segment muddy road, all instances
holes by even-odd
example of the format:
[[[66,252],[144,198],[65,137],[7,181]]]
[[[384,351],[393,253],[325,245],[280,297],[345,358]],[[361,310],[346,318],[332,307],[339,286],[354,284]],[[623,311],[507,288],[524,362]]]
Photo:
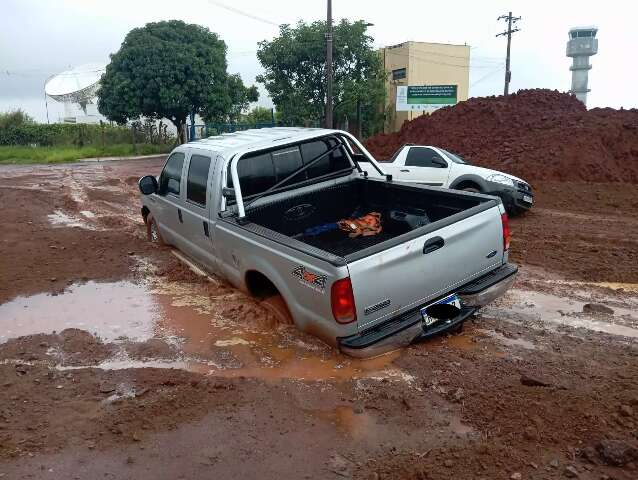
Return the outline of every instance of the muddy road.
[[[278,325],[250,298],[218,280],[200,276],[186,267],[171,249],[149,245],[138,209],[136,179],[143,174],[160,172],[161,159],[54,166],[0,167],[0,383],[0,478],[107,479],[289,478],[420,479],[638,479],[638,266],[638,204],[632,189],[617,184],[548,183],[536,185],[538,204],[528,215],[512,220],[512,259],[522,265],[518,282],[508,295],[467,323],[464,331],[366,361],[350,359],[291,327]]]

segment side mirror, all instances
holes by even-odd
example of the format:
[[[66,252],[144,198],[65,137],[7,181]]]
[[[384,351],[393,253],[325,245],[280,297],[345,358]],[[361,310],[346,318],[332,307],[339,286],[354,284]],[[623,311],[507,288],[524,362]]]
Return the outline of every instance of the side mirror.
[[[149,195],[158,192],[158,184],[157,180],[154,176],[148,175],[143,177],[139,180],[138,184],[140,191],[143,195]]]
[[[445,160],[438,158],[434,157],[436,158],[432,158],[432,163],[438,167],[436,168],[447,168],[448,166],[448,165]]]

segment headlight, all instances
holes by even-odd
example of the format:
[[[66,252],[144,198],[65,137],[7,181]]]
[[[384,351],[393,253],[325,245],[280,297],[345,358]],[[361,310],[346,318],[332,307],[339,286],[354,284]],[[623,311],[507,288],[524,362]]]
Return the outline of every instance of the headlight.
[[[487,181],[498,183],[513,187],[515,186],[513,179],[510,178],[505,175],[501,174],[493,174],[487,177]]]

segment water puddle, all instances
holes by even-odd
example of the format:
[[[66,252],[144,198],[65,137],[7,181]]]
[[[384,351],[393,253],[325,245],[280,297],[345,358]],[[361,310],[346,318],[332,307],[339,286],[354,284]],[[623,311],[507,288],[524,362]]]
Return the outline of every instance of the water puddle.
[[[587,302],[566,297],[562,297],[535,291],[512,289],[501,300],[490,306],[485,307],[482,312],[487,315],[517,323],[522,321],[532,323],[549,324],[579,328],[625,337],[638,338],[638,314],[636,310],[610,305],[614,312],[613,314],[583,312],[583,308]]]
[[[84,219],[72,216],[65,213],[60,210],[56,210],[55,212],[47,216],[49,221],[53,226],[62,227],[77,227],[89,230],[96,230],[96,227],[87,223]]]
[[[413,440],[405,435],[405,430],[401,425],[387,419],[379,418],[373,413],[361,406],[341,405],[329,410],[315,409],[304,410],[312,418],[332,424],[339,433],[356,441],[371,444],[389,442],[395,445],[413,446]],[[461,437],[467,437],[473,435],[476,431],[470,426],[462,423],[459,417],[453,414],[445,414],[441,412],[431,411],[433,423],[444,427],[443,431]]]
[[[0,305],[0,344],[11,338],[39,333],[50,333],[68,328],[76,328],[88,331],[106,341],[112,341],[123,336],[142,341],[149,339],[154,335],[153,320],[157,315],[157,306],[144,288],[131,282],[124,281],[112,283],[98,283],[92,282],[74,285],[66,292],[57,295],[47,294],[39,294],[28,297],[18,297],[7,303]]]
[[[485,334],[490,337],[496,340],[500,343],[506,346],[511,347],[517,347],[522,348],[528,350],[537,350],[539,347],[532,342],[521,338],[512,338],[508,337],[498,332],[489,330],[480,330]]]
[[[40,294],[29,297],[19,297],[0,306],[0,344],[12,338],[39,333],[59,332],[70,327],[85,330],[108,342],[121,343],[122,347],[116,357],[95,365],[83,365],[107,370],[134,368],[178,368],[222,377],[254,377],[266,380],[295,379],[314,381],[382,378],[410,383],[409,376],[391,364],[401,353],[392,352],[376,358],[360,360],[341,355],[332,348],[292,327],[277,325],[253,300],[234,289],[220,288],[211,283],[207,285],[155,280],[145,284],[127,282],[75,284],[61,294]],[[137,349],[138,353],[126,354],[130,342],[145,342],[152,339],[160,340],[174,348],[154,350]],[[61,369],[76,368],[62,365]]]

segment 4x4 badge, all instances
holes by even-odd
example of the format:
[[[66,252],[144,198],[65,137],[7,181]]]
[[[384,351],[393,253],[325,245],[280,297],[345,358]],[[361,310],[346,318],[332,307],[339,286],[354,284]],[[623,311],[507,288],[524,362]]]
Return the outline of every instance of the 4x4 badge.
[[[315,273],[308,270],[303,266],[297,266],[291,273],[294,277],[298,278],[301,284],[310,288],[320,293],[324,293],[327,280],[327,276]]]

